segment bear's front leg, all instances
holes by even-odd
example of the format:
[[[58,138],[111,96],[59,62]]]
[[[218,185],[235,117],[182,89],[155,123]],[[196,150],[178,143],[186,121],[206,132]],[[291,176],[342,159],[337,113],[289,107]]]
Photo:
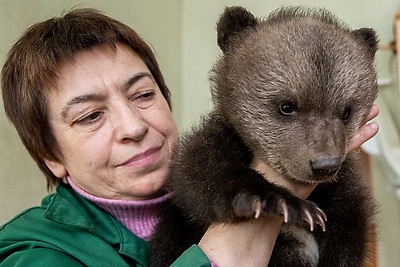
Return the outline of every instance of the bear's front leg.
[[[302,200],[293,195],[286,189],[278,186],[267,181],[264,176],[250,167],[253,157],[252,153],[237,134],[234,129],[222,121],[215,113],[207,119],[199,129],[183,139],[171,173],[171,186],[174,192],[173,203],[186,212],[192,221],[196,221],[203,225],[209,225],[216,222],[232,222],[263,215],[284,216],[285,221],[296,223],[308,222],[312,230],[315,222],[324,227],[325,214],[312,202]]]

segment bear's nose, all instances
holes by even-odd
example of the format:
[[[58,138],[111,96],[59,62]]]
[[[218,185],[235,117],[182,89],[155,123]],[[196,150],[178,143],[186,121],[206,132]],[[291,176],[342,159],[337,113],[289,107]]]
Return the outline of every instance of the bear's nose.
[[[313,170],[314,175],[326,177],[334,175],[341,166],[341,160],[338,156],[334,158],[324,158],[315,160],[311,162],[312,172]]]

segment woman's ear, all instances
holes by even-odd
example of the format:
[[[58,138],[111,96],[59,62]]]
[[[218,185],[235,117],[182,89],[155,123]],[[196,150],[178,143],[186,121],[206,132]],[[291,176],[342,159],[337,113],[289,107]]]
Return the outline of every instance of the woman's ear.
[[[45,159],[44,161],[46,165],[55,176],[59,178],[63,178],[67,176],[68,173],[66,168],[65,168],[64,164],[61,163],[56,161],[50,160]]]

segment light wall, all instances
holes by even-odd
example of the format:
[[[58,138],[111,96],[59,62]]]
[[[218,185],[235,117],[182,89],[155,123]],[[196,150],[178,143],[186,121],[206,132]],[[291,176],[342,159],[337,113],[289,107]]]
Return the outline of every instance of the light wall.
[[[1,65],[11,45],[30,24],[58,15],[74,6],[94,7],[131,26],[143,36],[153,47],[173,96],[173,112],[180,131],[185,131],[212,107],[208,79],[209,72],[220,52],[216,44],[215,23],[226,5],[241,5],[246,7],[257,16],[265,16],[274,9],[283,5],[301,5],[327,7],[353,28],[372,27],[377,31],[382,44],[388,44],[394,40],[393,31],[393,19],[400,6],[397,0],[372,1],[358,0],[314,0],[293,1],[273,0],[237,0],[233,1],[211,0],[192,1],[188,0],[120,0],[116,1],[104,0],[83,0],[79,1],[65,0],[17,0],[0,0],[0,61]],[[39,204],[41,199],[46,193],[45,180],[22,146],[13,128],[5,117],[3,109],[0,109],[0,224],[6,221],[22,209]],[[386,168],[377,160],[373,160],[374,184],[378,196],[384,210],[379,217],[380,231],[379,244],[380,266],[396,266],[400,260],[399,234],[400,206],[398,198],[394,197],[385,178],[380,177]],[[389,84],[383,87],[381,93],[384,103],[395,116],[396,126],[400,127],[400,102],[395,69],[395,59],[391,51],[382,50],[377,53],[378,77],[383,80],[389,78]],[[390,235],[395,232],[396,236]]]

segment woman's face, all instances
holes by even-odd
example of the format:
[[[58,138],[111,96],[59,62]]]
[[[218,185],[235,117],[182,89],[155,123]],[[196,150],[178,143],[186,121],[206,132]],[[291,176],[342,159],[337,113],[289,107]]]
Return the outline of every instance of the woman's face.
[[[159,88],[146,65],[131,48],[118,42],[115,52],[107,45],[99,45],[90,50],[78,52],[74,57],[75,61],[62,64],[59,69],[58,89],[48,95],[50,125],[61,151],[61,162],[45,160],[46,164],[56,176],[62,178],[69,175],[78,186],[89,193],[96,196],[111,199],[139,200],[152,198],[162,193],[172,152],[178,138],[177,130],[168,105]]]

